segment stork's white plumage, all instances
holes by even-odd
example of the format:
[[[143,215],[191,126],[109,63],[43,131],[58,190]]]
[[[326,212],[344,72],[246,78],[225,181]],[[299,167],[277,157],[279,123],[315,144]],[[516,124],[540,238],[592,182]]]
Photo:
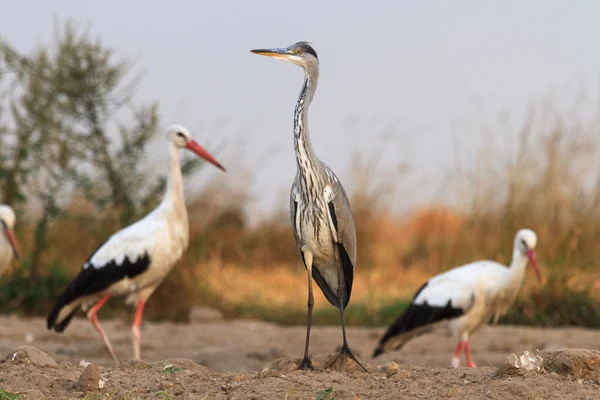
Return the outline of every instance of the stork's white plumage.
[[[536,260],[535,249],[537,242],[537,235],[529,229],[522,229],[515,236],[512,263],[508,267],[493,261],[479,261],[458,267],[433,277],[418,290],[408,308],[390,327],[381,340],[373,355],[375,357],[388,350],[398,350],[411,339],[431,330],[443,322],[447,322],[450,334],[457,343],[456,352],[452,359],[452,366],[458,367],[463,346],[468,366],[475,367],[470,351],[469,336],[491,319],[496,323],[501,316],[506,313],[514,301],[522,284],[528,259],[535,270],[538,280],[542,281]]]
[[[116,363],[120,362],[108,338],[97,320],[97,312],[112,295],[129,295],[128,302],[132,301],[137,302],[137,309],[132,328],[132,335],[135,359],[140,360],[140,326],[145,303],[157,287],[163,280],[188,247],[189,237],[189,223],[183,196],[183,187],[179,153],[180,149],[186,148],[224,171],[225,170],[205,149],[195,142],[187,129],[178,125],[173,125],[167,131],[166,136],[169,152],[169,169],[165,195],[160,205],[144,218],[114,234],[91,255],[78,275],[59,298],[47,321],[47,328],[62,332],[80,307],[87,312],[87,317],[99,333]]]
[[[8,205],[0,204],[0,227],[1,231],[0,238],[0,276],[2,276],[9,268],[13,259],[19,257],[19,247],[13,230],[16,220],[15,214],[12,208]]]

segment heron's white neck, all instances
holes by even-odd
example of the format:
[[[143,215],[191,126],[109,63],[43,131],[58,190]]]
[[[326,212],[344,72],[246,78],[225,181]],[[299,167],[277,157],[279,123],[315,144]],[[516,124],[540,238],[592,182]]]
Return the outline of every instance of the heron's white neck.
[[[311,142],[308,127],[308,110],[315,94],[318,81],[318,70],[307,70],[305,73],[305,80],[295,108],[294,117],[294,144],[298,166],[301,171],[308,169],[315,162],[316,158]]]
[[[169,164],[166,187],[162,205],[167,206],[176,206],[183,205],[183,186],[181,170],[179,150],[173,143],[169,143]]]

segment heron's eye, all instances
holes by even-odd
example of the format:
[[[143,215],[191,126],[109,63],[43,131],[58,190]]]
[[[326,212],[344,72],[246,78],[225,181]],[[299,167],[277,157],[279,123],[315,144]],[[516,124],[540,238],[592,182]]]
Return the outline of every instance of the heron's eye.
[[[297,55],[301,55],[302,53],[302,49],[299,48],[295,50],[295,51]]]

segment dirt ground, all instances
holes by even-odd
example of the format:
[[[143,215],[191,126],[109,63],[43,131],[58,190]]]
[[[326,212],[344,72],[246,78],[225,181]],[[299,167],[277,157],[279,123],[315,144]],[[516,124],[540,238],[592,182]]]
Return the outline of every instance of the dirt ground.
[[[0,320],[0,389],[21,394],[21,399],[65,399],[76,398],[99,399],[172,399],[425,399],[452,398],[481,399],[544,399],[549,398],[600,399],[600,353],[595,353],[574,367],[546,366],[546,372],[508,373],[503,366],[508,355],[525,351],[545,350],[544,358],[555,357],[553,351],[564,348],[595,349],[600,348],[600,332],[582,329],[542,329],[518,327],[484,327],[471,341],[473,356],[479,368],[448,368],[454,344],[441,332],[426,335],[409,343],[402,351],[384,355],[372,361],[370,355],[384,329],[364,328],[348,328],[348,340],[357,355],[368,364],[371,374],[356,371],[351,364],[345,372],[331,370],[306,372],[294,370],[291,361],[302,355],[305,333],[305,327],[284,327],[260,321],[198,320],[184,324],[144,322],[142,329],[142,362],[133,364],[129,321],[101,321],[121,358],[121,367],[116,367],[91,325],[83,318],[75,319],[63,335],[47,331],[43,318],[22,319],[3,315]],[[340,327],[313,327],[311,338],[311,351],[317,361],[335,352],[341,341]],[[25,351],[16,351],[21,346],[33,346]],[[81,360],[93,364],[85,369]],[[101,380],[103,388],[97,388]]]

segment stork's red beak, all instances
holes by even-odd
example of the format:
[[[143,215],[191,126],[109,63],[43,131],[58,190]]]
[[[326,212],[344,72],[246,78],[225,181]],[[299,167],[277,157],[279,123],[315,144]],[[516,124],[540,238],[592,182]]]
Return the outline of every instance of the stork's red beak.
[[[13,250],[14,256],[17,259],[19,259],[19,246],[13,231],[4,225],[3,230],[5,235]]]
[[[186,148],[190,150],[196,154],[200,157],[211,163],[223,171],[226,172],[225,168],[207,151],[201,146],[193,140],[189,140],[186,145]]]
[[[535,250],[531,249],[527,250],[527,255],[535,271],[537,277],[540,282],[542,281],[541,276],[541,274],[538,266],[537,263]]]

